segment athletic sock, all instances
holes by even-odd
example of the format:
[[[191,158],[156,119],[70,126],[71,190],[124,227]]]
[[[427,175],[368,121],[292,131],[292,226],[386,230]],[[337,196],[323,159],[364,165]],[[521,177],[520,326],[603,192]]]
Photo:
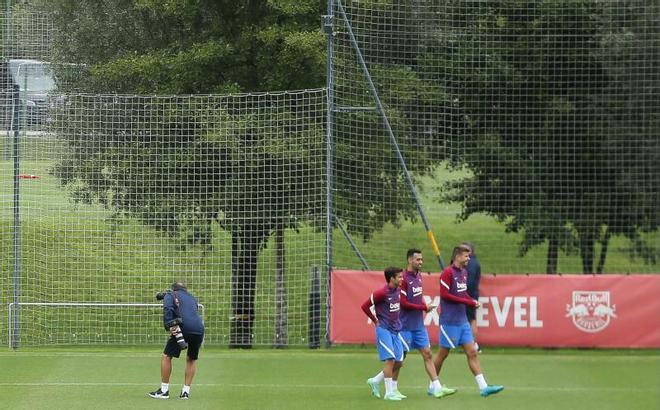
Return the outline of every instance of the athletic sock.
[[[484,374],[480,374],[474,377],[477,383],[480,390],[485,388],[487,387],[487,383],[483,375]]]
[[[432,381],[429,388],[433,391],[437,391],[437,390],[441,389],[441,385],[438,379]]]
[[[161,383],[161,392],[163,393],[167,393],[169,390],[169,383]]]
[[[392,380],[392,387],[394,391],[398,391],[398,381],[396,380]]]
[[[188,385],[184,385],[182,389],[182,393],[188,393],[189,395],[190,391],[190,386]]]
[[[392,392],[393,391],[392,380],[391,378],[384,378],[385,389],[385,393],[388,394]]]
[[[384,374],[382,371],[377,374],[377,375],[372,378],[373,381],[379,384],[379,383],[383,382],[384,378]]]

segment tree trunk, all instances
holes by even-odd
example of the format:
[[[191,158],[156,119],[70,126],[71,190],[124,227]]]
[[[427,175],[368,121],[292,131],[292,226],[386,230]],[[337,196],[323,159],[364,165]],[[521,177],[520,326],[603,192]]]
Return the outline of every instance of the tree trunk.
[[[240,232],[232,233],[232,255],[235,259],[232,263],[233,270],[231,303],[232,309],[232,315],[229,348],[239,348],[248,349],[252,348],[254,316],[255,311],[254,307],[257,275],[257,258],[267,234],[266,230],[259,226],[242,226]]]
[[[276,269],[275,296],[276,318],[274,340],[273,347],[278,348],[285,348],[288,343],[287,292],[286,286],[285,267],[284,238],[284,228],[278,227],[275,233],[276,243]]]
[[[596,270],[596,274],[602,274],[603,272],[605,262],[607,254],[609,242],[611,235],[609,227],[606,230],[605,235],[601,242],[602,245],[598,264]]]
[[[586,233],[580,236],[580,248],[581,256],[583,267],[583,274],[589,274],[593,273],[594,255],[594,249],[595,241],[594,236],[590,233]]]
[[[547,261],[546,274],[557,274],[558,252],[559,244],[557,239],[552,236],[549,240],[548,250],[547,257]]]

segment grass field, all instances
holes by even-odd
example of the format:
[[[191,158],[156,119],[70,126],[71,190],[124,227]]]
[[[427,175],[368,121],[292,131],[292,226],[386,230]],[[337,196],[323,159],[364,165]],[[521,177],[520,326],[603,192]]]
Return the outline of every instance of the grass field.
[[[159,387],[159,346],[113,348],[47,348],[0,352],[0,388],[3,392],[2,409],[172,409],[177,408],[206,409],[416,409],[548,409],[660,409],[660,351],[625,351],[488,349],[480,357],[488,382],[507,386],[501,394],[486,398],[481,398],[461,352],[453,352],[443,368],[442,382],[460,390],[456,395],[441,399],[428,398],[425,393],[426,377],[418,353],[409,357],[402,371],[399,386],[408,399],[401,402],[387,402],[374,398],[365,384],[366,379],[378,371],[380,364],[372,347],[336,347],[329,350],[269,350],[235,351],[217,348],[204,348],[201,353],[197,375],[188,402],[177,399],[183,377],[183,360],[175,361],[171,387],[175,396],[166,401],[150,399],[146,393]]]

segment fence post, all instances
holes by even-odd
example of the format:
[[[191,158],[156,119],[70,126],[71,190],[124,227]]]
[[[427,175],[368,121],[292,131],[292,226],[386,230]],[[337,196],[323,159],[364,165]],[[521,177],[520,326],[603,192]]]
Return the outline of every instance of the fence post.
[[[13,284],[13,337],[11,342],[13,349],[19,348],[20,332],[19,304],[20,286],[20,216],[19,212],[20,200],[19,190],[20,186],[20,180],[19,176],[20,170],[19,129],[20,119],[19,115],[20,89],[18,85],[14,85],[12,99],[12,113],[11,128],[14,134],[13,143],[13,151],[14,177],[13,186],[14,190],[13,195],[13,214],[14,218],[13,225],[13,251],[14,261]]]
[[[310,349],[315,349],[320,347],[320,337],[321,293],[321,280],[320,267],[317,265],[313,265],[310,270],[311,279],[309,297],[309,328],[308,332],[309,346]]]

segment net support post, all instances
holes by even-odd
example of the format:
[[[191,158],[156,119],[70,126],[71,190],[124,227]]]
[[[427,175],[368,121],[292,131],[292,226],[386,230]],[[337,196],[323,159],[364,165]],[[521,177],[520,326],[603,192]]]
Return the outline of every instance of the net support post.
[[[317,264],[310,267],[310,281],[309,304],[308,344],[310,349],[316,349],[320,347],[320,333],[321,297],[321,269]]]
[[[325,310],[326,323],[325,336],[325,342],[328,347],[330,344],[330,301],[331,277],[333,258],[334,201],[333,203],[334,185],[334,117],[335,104],[334,87],[334,20],[335,0],[327,0],[327,15],[323,15],[323,29],[326,34],[326,87],[327,91],[326,118],[326,218],[325,265],[326,279]],[[318,280],[320,283],[320,271]],[[312,342],[310,337],[310,348]],[[320,326],[316,323],[316,327]]]
[[[13,217],[13,302],[13,323],[10,324],[10,328],[14,327],[12,333],[13,336],[10,341],[13,349],[18,349],[20,337],[20,314],[19,310],[20,292],[20,205],[20,142],[19,117],[20,91],[19,85],[13,85],[12,102],[11,128],[13,132]]]
[[[384,126],[401,167],[412,196],[414,198],[417,210],[427,231],[427,236],[432,237],[432,228],[425,212],[402,153],[399,146],[388,118],[387,114],[379,96],[378,91],[373,81],[365,60],[352,29],[351,23],[340,0],[336,0],[338,10],[341,16],[346,25],[347,33],[366,81],[375,103],[378,112],[382,118]],[[436,243],[432,242],[441,271],[445,266]]]

